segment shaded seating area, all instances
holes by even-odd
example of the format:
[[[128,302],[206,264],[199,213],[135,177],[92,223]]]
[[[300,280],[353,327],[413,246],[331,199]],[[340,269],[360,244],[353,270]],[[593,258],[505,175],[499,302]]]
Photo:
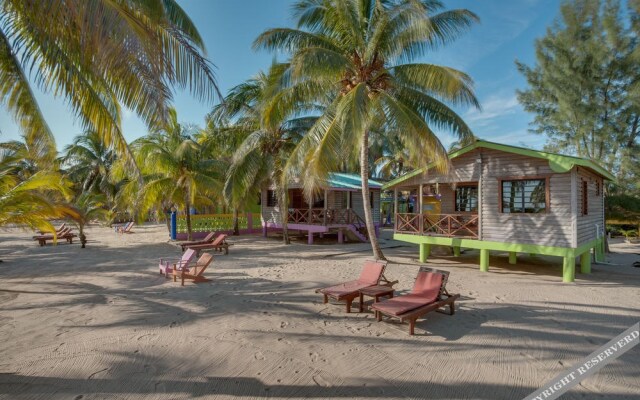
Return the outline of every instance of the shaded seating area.
[[[188,249],[192,249],[196,251],[199,255],[201,251],[206,250],[212,250],[222,252],[224,251],[225,255],[229,253],[229,247],[233,244],[229,244],[226,240],[227,234],[219,234],[214,240],[209,243],[190,245],[184,246]]]
[[[396,282],[388,282],[384,276],[384,273],[387,263],[383,261],[373,261],[369,260],[365,262],[359,278],[355,280],[345,282],[325,288],[317,289],[315,293],[321,293],[323,296],[323,302],[326,304],[330,298],[340,302],[344,300],[346,308],[346,312],[350,313],[353,299],[360,297],[360,290],[368,287],[375,286],[381,283],[387,283],[390,287]]]
[[[183,252],[190,246],[201,245],[212,243],[217,234],[217,232],[210,232],[206,237],[200,240],[190,241],[183,242],[179,243]]]
[[[455,314],[455,301],[461,296],[458,294],[449,294],[445,288],[448,278],[449,272],[423,267],[421,267],[416,278],[412,291],[406,295],[396,297],[373,304],[371,308],[375,312],[377,320],[381,321],[383,315],[404,322],[409,321],[409,334],[413,335],[417,319],[432,311],[436,311],[444,307],[448,306],[450,315]]]

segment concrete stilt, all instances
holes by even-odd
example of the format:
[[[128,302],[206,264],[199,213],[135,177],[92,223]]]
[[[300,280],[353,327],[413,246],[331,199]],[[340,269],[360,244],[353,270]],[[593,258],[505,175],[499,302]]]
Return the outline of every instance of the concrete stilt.
[[[308,231],[308,243],[309,245],[313,244],[313,233],[312,231]]]
[[[509,252],[509,264],[516,264],[517,260],[517,253],[515,252]]]
[[[567,255],[563,257],[563,282],[574,282],[575,278],[575,257],[572,255]]]
[[[581,260],[580,258],[581,263],[581,267],[580,269],[581,273],[586,274],[590,274],[591,272],[591,255],[590,251],[585,251],[581,256]]]
[[[263,225],[262,230],[263,237],[267,237],[267,228],[268,227],[264,226]]]
[[[461,253],[461,251],[460,246],[452,246],[453,250],[453,252],[454,256],[459,257]]]
[[[480,271],[487,272],[489,268],[489,250],[487,249],[481,249],[480,252]]]
[[[339,244],[343,244],[344,242],[344,234],[342,229],[341,228],[338,232],[338,242]]]
[[[430,255],[430,252],[431,244],[421,243],[419,246],[420,252],[419,261],[425,263],[427,260]]]

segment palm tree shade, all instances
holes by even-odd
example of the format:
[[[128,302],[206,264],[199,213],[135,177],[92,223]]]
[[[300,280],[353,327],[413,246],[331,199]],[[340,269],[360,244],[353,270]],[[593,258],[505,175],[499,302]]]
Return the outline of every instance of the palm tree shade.
[[[306,95],[309,101],[329,100],[328,108],[294,150],[290,164],[303,169],[305,189],[308,197],[317,190],[330,172],[337,169],[344,158],[359,159],[365,219],[375,258],[385,259],[375,233],[371,207],[369,203],[369,161],[370,131],[379,130],[396,136],[408,151],[412,165],[421,166],[431,162],[444,171],[448,165],[447,153],[432,128],[446,129],[461,138],[472,135],[468,126],[447,104],[480,106],[473,92],[471,78],[461,71],[433,64],[413,62],[437,48],[450,42],[477,21],[476,15],[466,10],[443,10],[442,2],[433,0],[302,0],[295,4],[294,11],[298,21],[298,29],[280,28],[266,31],[256,39],[254,47],[287,52],[291,55],[290,68],[292,84],[307,87]]]

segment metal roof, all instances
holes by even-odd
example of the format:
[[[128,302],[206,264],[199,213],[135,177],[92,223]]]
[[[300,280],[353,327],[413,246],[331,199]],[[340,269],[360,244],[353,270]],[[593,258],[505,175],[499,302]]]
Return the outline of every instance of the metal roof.
[[[348,189],[358,190],[362,188],[362,181],[359,175],[355,174],[343,173],[330,173],[327,182],[327,186],[331,188],[335,188]],[[372,179],[368,180],[370,189],[381,189],[383,184]]]

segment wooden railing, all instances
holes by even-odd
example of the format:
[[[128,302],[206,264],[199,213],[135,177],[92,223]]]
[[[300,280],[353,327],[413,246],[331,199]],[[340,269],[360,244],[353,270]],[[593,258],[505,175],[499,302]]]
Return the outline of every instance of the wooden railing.
[[[431,236],[458,237],[478,238],[478,214],[421,214],[399,213],[396,215],[395,232],[400,233],[406,233]]]
[[[288,209],[288,223],[295,224],[325,225],[349,225],[364,226],[365,224],[363,219],[351,209],[323,209],[318,208],[314,209]]]

